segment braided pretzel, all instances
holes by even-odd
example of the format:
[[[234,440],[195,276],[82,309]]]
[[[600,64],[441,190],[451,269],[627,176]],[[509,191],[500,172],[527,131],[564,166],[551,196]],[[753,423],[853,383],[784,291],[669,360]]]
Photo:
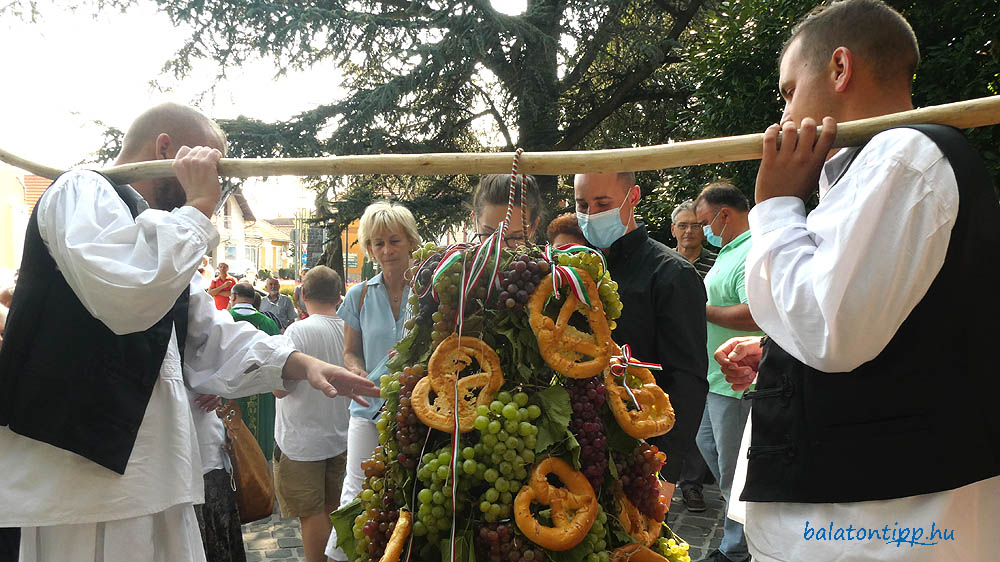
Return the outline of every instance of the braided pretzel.
[[[596,285],[587,273],[581,272],[580,277],[593,305],[590,309],[571,292],[565,297],[557,319],[554,321],[543,313],[544,307],[553,290],[551,274],[545,277],[532,295],[528,303],[530,325],[536,336],[540,353],[548,365],[558,372],[570,378],[588,378],[597,375],[607,367],[615,348]],[[583,334],[568,324],[571,317],[578,310],[586,316],[594,334]],[[588,356],[592,359],[581,359]]]
[[[459,400],[458,405],[460,432],[472,431],[478,405],[489,405],[504,380],[498,356],[486,343],[477,338],[465,336],[461,337],[454,333],[441,342],[432,355],[428,364],[428,375],[420,380],[413,389],[411,397],[411,406],[419,419],[429,427],[447,432],[452,432],[454,411],[453,396],[457,380]],[[478,361],[481,372],[459,378],[459,373],[471,363],[473,358]],[[430,391],[437,393],[432,404],[430,398]],[[476,397],[470,397],[477,388],[481,389]]]
[[[617,383],[611,368],[605,372],[605,385],[608,397],[607,401],[618,423],[627,434],[638,439],[645,439],[666,433],[674,426],[675,416],[668,396],[657,384],[649,369],[627,365],[626,378],[630,375],[639,379],[644,384],[639,388],[631,391],[642,410],[628,410],[627,405],[632,400],[625,387]],[[622,358],[616,358],[611,361],[616,365],[622,365]]]
[[[536,465],[528,484],[522,487],[514,502],[515,520],[520,530],[534,543],[552,551],[563,551],[573,548],[584,540],[596,518],[599,506],[592,487],[585,476],[557,457],[547,457]],[[554,526],[550,527],[542,524],[532,515],[530,508],[532,501],[550,506],[551,517]],[[548,483],[547,477],[548,473],[555,473],[567,487],[557,488]]]
[[[629,536],[638,542],[646,546],[652,545],[659,537],[662,531],[662,524],[654,519],[644,516],[635,505],[631,503],[623,493],[619,492],[617,495],[619,510],[619,520]]]

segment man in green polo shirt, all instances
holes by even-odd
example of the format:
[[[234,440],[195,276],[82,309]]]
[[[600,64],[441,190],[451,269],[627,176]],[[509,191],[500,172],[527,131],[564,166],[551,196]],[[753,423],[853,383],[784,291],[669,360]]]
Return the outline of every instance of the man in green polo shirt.
[[[742,400],[742,392],[734,392],[726,381],[713,355],[717,347],[732,337],[761,334],[751,315],[744,285],[744,263],[751,246],[748,217],[749,205],[746,196],[728,181],[717,181],[706,186],[695,201],[694,210],[698,221],[704,224],[704,233],[709,244],[720,248],[715,263],[705,278],[708,299],[706,308],[709,366],[708,375],[709,391],[701,424],[696,439],[698,447],[719,484],[726,502],[727,511],[740,443],[750,408],[750,402]],[[724,524],[724,535],[718,550],[711,553],[705,560],[713,562],[741,562],[750,559],[741,524],[727,518]]]

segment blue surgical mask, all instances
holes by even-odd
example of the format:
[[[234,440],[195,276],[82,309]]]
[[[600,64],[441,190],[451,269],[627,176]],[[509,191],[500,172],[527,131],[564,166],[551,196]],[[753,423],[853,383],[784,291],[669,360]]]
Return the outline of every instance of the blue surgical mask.
[[[579,226],[588,242],[597,248],[604,249],[608,248],[617,240],[625,234],[627,227],[621,221],[620,210],[628,200],[627,196],[619,208],[589,215],[580,211],[576,213]]]
[[[703,229],[706,241],[712,246],[720,248],[723,246],[723,240],[721,236],[727,225],[725,225],[719,235],[715,235],[711,227],[721,212],[721,208],[720,210],[713,219],[712,222],[704,226]]]

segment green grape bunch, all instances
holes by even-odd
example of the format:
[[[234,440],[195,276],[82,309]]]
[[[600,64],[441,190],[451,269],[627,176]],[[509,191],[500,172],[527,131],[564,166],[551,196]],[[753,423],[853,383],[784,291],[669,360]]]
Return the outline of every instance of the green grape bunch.
[[[557,258],[559,265],[573,267],[585,272],[590,276],[597,286],[604,310],[611,330],[616,328],[616,320],[621,316],[622,304],[618,294],[618,284],[611,279],[610,273],[606,270],[600,257],[592,252],[580,251],[572,254],[559,254]]]

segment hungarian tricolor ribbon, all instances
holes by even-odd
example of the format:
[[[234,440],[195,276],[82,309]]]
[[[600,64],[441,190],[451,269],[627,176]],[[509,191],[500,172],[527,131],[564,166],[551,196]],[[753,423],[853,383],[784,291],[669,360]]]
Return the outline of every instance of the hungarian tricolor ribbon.
[[[554,248],[550,245],[546,245],[544,252],[544,258],[551,264],[553,289],[553,294],[556,299],[561,299],[559,291],[560,287],[567,286],[580,302],[592,308],[593,304],[581,278],[581,270],[571,267],[558,264],[558,254],[576,253],[582,251],[594,253],[600,256],[604,265],[604,259],[600,253],[588,247],[575,244],[570,244]]]
[[[639,361],[632,358],[630,346],[628,344],[620,345],[621,355],[612,358],[612,363],[610,367],[612,374],[619,377],[623,377],[623,386],[629,395],[637,409],[641,412],[642,408],[628,383],[627,379],[624,379],[628,366],[640,367],[652,370],[662,370],[662,366],[659,364]]]

